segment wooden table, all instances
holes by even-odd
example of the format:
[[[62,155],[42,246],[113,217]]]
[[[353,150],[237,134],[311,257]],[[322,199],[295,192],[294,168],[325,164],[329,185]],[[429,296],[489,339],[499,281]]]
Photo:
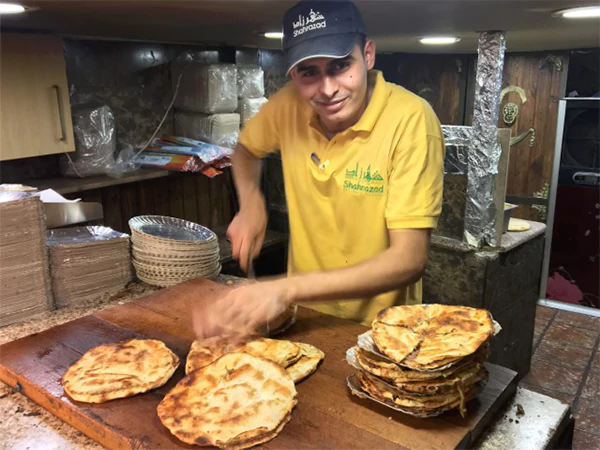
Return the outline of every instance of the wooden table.
[[[86,351],[101,344],[136,337],[149,337],[161,340],[184,360],[193,337],[190,325],[190,307],[200,296],[213,299],[225,294],[229,287],[204,280],[195,280],[82,318],[1,346],[0,379],[11,386],[20,385],[24,394],[63,420],[105,446],[112,448],[188,448],[163,427],[156,414],[156,407],[163,397],[183,376],[183,363],[167,385],[145,394],[96,405],[72,401],[64,393],[60,382],[63,372]],[[325,360],[317,372],[297,387],[299,401],[291,421],[277,438],[266,444],[266,448],[412,448],[443,449],[470,445],[495,416],[496,412],[514,392],[516,373],[492,365],[492,376],[483,394],[468,405],[469,415],[464,420],[455,412],[431,419],[416,419],[350,395],[344,381],[353,370],[344,360],[345,350],[356,343],[356,337],[366,329],[362,325],[300,308],[298,322],[290,329],[287,338],[316,345],[326,353]]]

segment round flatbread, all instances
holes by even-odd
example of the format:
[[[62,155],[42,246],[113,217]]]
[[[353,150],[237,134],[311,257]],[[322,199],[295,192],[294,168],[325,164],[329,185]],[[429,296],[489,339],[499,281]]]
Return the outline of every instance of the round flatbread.
[[[395,306],[387,308],[381,311],[373,322],[373,340],[381,352],[393,361],[415,370],[434,370],[472,354],[493,334],[493,322],[490,314],[487,310],[460,306],[431,304],[427,305]]]
[[[300,347],[302,356],[296,363],[286,368],[286,371],[296,384],[306,378],[315,372],[320,362],[324,357],[324,353],[317,348],[311,345],[303,343],[295,342],[294,344]]]
[[[508,227],[508,231],[515,232],[528,231],[531,227],[531,225],[527,221],[520,219],[514,218],[510,218],[509,221]]]
[[[299,346],[289,341],[264,338],[254,339],[246,343],[234,344],[226,337],[215,337],[199,341],[194,341],[192,344],[186,360],[186,374],[204,367],[210,364],[222,356],[228,353],[235,352],[245,353],[264,358],[274,362],[285,368],[295,363],[301,358],[302,354]]]
[[[205,339],[200,341],[196,340],[192,343],[186,359],[186,363],[185,370],[186,374],[204,367],[210,364],[225,354],[233,351],[241,345],[231,345],[229,338],[219,336]]]
[[[429,396],[424,396],[405,394],[391,388],[391,390],[378,380],[362,372],[358,372],[355,376],[362,390],[373,398],[394,408],[399,409],[405,413],[419,417],[434,417],[457,407],[464,418],[466,411],[466,403],[477,396],[482,391],[485,380],[487,380],[487,372],[482,376],[481,383],[476,383],[457,391],[448,394]]]
[[[375,354],[358,347],[354,347],[356,360],[363,370],[392,384],[400,387],[406,384],[415,387],[419,385],[426,386],[430,383],[434,385],[442,380],[450,379],[458,377],[484,361],[489,357],[490,347],[489,343],[484,343],[474,354],[465,358],[448,368],[437,371],[417,371],[407,368],[402,367],[383,358]]]
[[[101,345],[86,352],[78,361],[68,368],[62,378],[62,383],[65,391],[72,399],[83,402],[100,403],[114,399],[132,396],[164,385],[174,373],[179,364],[179,358],[161,342],[156,340],[133,339],[128,341]]]
[[[283,368],[271,361],[244,353],[228,353],[204,368],[193,371],[168,393],[158,406],[157,413],[162,423],[174,435],[185,443],[203,446],[215,446],[223,448],[245,448],[272,440],[290,419],[291,412],[297,401],[297,394],[294,383]]]
[[[240,352],[264,358],[274,362],[285,368],[295,363],[301,358],[302,354],[300,347],[291,341],[263,338],[261,338],[251,341],[234,351]]]

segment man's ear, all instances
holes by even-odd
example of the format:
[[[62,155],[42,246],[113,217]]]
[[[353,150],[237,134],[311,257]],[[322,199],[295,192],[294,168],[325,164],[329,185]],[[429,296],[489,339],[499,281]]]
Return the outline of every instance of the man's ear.
[[[375,62],[376,51],[376,47],[375,43],[371,40],[368,40],[365,45],[364,54],[366,65],[368,70],[369,70],[373,69]]]
[[[296,67],[293,67],[289,72],[288,76],[293,80],[295,80],[297,77],[297,72]]]

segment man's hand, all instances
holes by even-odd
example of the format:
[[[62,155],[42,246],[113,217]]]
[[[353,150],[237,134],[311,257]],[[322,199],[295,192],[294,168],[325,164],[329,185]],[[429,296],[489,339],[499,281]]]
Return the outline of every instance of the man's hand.
[[[292,301],[292,296],[286,284],[286,279],[254,283],[245,285],[234,290],[221,299],[196,305],[193,318],[195,331],[199,340],[214,336],[224,335],[241,337],[256,334],[260,327],[285,312]]]
[[[253,259],[257,258],[263,245],[267,222],[267,217],[265,201],[263,196],[259,191],[255,191],[253,194],[248,196],[245,204],[236,215],[230,225],[227,231],[227,236],[231,242],[233,259],[238,260],[242,269],[246,272],[248,269],[247,264],[249,256]],[[253,251],[253,255],[249,255],[250,249]]]

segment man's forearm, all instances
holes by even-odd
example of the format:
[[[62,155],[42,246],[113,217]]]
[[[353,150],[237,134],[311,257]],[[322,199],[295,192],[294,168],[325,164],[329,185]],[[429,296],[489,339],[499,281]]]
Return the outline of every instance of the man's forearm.
[[[421,230],[407,230],[405,237],[387,250],[376,256],[364,262],[348,268],[299,275],[277,281],[288,291],[288,301],[293,302],[320,301],[362,298],[369,297],[394,290],[413,283],[419,280],[425,269],[429,244],[429,237],[428,232]]]
[[[242,145],[238,144],[232,157],[232,167],[235,185],[240,203],[240,207],[244,207],[254,195],[260,194],[260,186],[261,160],[255,157]]]

